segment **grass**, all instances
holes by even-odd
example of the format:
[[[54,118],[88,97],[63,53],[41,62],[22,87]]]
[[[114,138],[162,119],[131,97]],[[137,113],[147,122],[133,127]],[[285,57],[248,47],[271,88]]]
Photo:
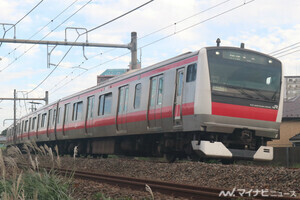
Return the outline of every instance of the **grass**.
[[[61,167],[61,161],[57,146],[53,150],[46,145],[38,147],[35,143],[28,143],[24,145],[22,150],[12,145],[7,152],[7,156],[3,157],[2,150],[0,147],[0,200],[23,200],[27,199],[36,200],[71,200],[74,191],[73,184],[74,186],[73,174],[66,175],[65,177],[60,176],[54,169],[54,166]],[[130,200],[133,198],[127,197],[114,199],[101,193],[98,193],[93,196],[95,200]],[[47,159],[52,166],[52,170],[49,172],[43,169],[40,169],[39,162],[42,158]],[[145,190],[150,194],[150,198],[142,198],[148,200],[154,199],[153,193],[150,187],[146,184]],[[30,167],[26,168],[25,170],[18,168],[17,162],[24,163],[29,163]],[[75,170],[75,160],[77,153],[77,147],[74,148],[73,163],[73,170]],[[21,153],[26,151],[26,154]]]
[[[68,177],[62,177],[57,174],[53,168],[55,163],[60,163],[60,159],[58,155],[55,159],[53,155],[52,149],[46,146],[41,147],[37,147],[36,144],[24,144],[24,150],[27,154],[22,154],[20,149],[16,147],[11,147],[10,152],[10,156],[3,157],[1,148],[0,150],[0,166],[2,174],[0,181],[0,199],[2,200],[21,199],[19,200],[31,199],[35,200],[42,199],[57,200],[55,199],[63,200],[67,200],[71,199],[72,190],[71,186],[73,181],[72,176]],[[52,163],[52,169],[49,173],[45,170],[40,170],[39,165],[39,155],[45,155],[49,156]],[[32,165],[24,171],[17,166],[17,162],[26,163],[27,160]],[[33,160],[31,152],[33,152],[35,157]],[[58,152],[57,148],[54,149]]]
[[[300,163],[293,165],[293,168],[300,168]]]

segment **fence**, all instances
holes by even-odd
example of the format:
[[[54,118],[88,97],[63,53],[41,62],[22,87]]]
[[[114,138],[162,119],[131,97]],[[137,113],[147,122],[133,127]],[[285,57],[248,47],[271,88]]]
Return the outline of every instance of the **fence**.
[[[269,164],[276,165],[290,167],[297,166],[295,165],[299,166],[300,164],[300,147],[274,147],[274,158],[272,162]]]

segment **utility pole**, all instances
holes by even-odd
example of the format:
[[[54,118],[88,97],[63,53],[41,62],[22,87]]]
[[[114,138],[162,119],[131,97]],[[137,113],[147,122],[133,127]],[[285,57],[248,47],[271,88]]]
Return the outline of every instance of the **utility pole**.
[[[72,46],[92,47],[100,47],[119,48],[126,48],[130,50],[131,52],[131,65],[130,70],[135,69],[137,69],[137,33],[132,31],[131,36],[131,42],[128,44],[112,44],[98,43],[78,42],[67,42],[65,38],[65,41],[50,41],[34,40],[14,39],[10,39],[0,38],[0,44],[4,42],[5,43],[14,43],[33,44],[47,45],[51,45],[58,46],[56,45]],[[47,56],[49,56],[49,54],[47,51]],[[52,49],[50,53],[51,53],[53,49]]]
[[[19,100],[32,100],[32,101],[36,100],[40,100],[45,101],[46,105],[48,104],[48,91],[45,92],[45,98],[17,98],[17,93],[15,88],[14,91],[14,97],[12,98],[0,98],[0,101],[5,100],[15,101],[14,102],[14,113],[13,122],[14,120],[13,125],[13,130],[14,144],[16,140],[16,101]]]

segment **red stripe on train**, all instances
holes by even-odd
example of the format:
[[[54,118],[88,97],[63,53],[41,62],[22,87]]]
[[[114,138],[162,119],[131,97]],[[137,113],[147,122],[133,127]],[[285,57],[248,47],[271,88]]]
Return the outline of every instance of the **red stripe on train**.
[[[233,117],[250,119],[268,121],[276,121],[278,110],[269,109],[246,106],[237,105],[229,104],[222,103],[212,102],[212,114],[215,115]]]
[[[130,123],[142,121],[146,121],[147,119],[147,111],[138,111],[136,112],[128,113],[125,115],[118,115],[118,124]],[[167,106],[157,109],[153,109],[149,110],[148,120],[162,119],[167,118],[171,118],[172,116],[172,106]],[[115,116],[108,116],[110,117],[96,118],[98,119],[89,120],[87,123],[87,128],[91,128],[107,126],[116,124],[116,121]],[[79,122],[75,122],[68,124],[64,127],[64,131],[67,131],[83,129],[85,128],[85,121],[81,121]],[[193,115],[194,115],[194,102],[190,102],[192,103],[187,103],[182,105],[182,116]],[[38,133],[32,131],[29,135],[30,137],[38,135],[42,135],[47,134],[47,130],[42,130],[44,131],[39,130]],[[61,132],[63,129],[62,125],[58,125],[56,129],[57,132]],[[53,127],[52,129],[48,129],[48,135],[55,133]],[[17,138],[20,138],[28,137],[28,133],[23,133],[22,135]],[[180,114],[180,110],[177,111],[179,112],[178,117]]]

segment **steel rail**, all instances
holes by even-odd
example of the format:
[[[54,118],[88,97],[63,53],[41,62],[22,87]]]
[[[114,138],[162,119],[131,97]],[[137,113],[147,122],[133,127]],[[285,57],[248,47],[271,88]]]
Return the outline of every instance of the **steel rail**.
[[[247,195],[241,196],[239,192],[235,191],[233,196],[230,197],[220,196],[221,191],[232,191],[227,189],[206,187],[194,185],[169,182],[155,180],[151,180],[139,178],[121,176],[99,173],[88,172],[82,171],[75,171],[64,169],[54,169],[58,172],[64,174],[74,174],[74,177],[84,179],[91,180],[99,182],[107,182],[105,183],[120,185],[134,189],[141,190],[145,191],[145,187],[146,183],[154,192],[161,192],[161,193],[173,196],[184,197],[191,199],[202,199],[206,200],[223,199],[254,199],[283,200],[300,200],[300,198],[291,197],[285,196],[281,197],[265,196],[261,196],[261,194],[257,194],[251,193],[250,197]],[[51,168],[47,168],[47,170],[51,170]]]

